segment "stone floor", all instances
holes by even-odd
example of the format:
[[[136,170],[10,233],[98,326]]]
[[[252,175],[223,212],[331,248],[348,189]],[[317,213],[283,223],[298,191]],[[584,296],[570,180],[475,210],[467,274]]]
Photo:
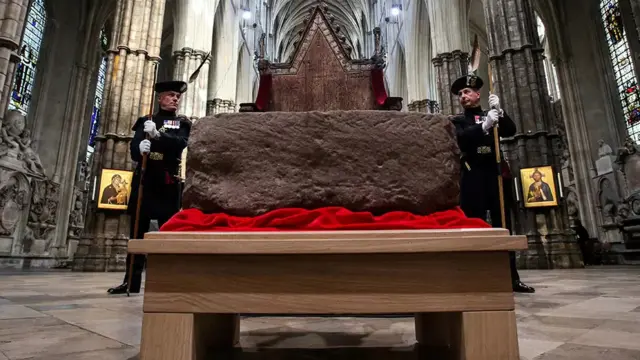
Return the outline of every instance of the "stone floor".
[[[140,340],[142,295],[108,297],[105,289],[121,280],[122,273],[6,273],[0,274],[0,359],[63,360],[124,360],[136,357]],[[537,271],[522,271],[522,278],[537,288],[536,295],[516,295],[519,340],[522,359],[531,360],[599,360],[608,359],[623,360],[640,359],[640,267],[597,267],[581,270]],[[242,346],[246,349],[229,358],[246,360],[289,359],[320,359],[407,360],[420,358],[412,346],[415,342],[412,318],[251,318],[242,320]]]

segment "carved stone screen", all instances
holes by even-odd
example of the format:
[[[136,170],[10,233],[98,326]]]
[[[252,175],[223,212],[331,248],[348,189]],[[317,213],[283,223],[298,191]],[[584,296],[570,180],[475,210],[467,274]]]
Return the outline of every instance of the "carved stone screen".
[[[271,111],[312,111],[349,110],[372,110],[376,108],[371,82],[371,64],[358,64],[347,58],[333,31],[329,28],[323,13],[318,9],[314,14],[312,23],[308,26],[300,47],[294,52],[295,56],[291,65],[279,64],[272,67],[273,79]]]

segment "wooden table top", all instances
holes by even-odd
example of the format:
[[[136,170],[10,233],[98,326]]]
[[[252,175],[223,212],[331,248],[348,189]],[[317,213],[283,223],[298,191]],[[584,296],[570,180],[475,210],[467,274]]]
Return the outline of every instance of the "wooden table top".
[[[152,232],[145,234],[145,239],[128,242],[129,253],[158,254],[254,254],[345,254],[392,253],[457,252],[502,251],[524,250],[528,248],[526,236],[511,236],[506,229],[485,228],[481,229],[411,230],[324,231],[279,231],[257,232]]]

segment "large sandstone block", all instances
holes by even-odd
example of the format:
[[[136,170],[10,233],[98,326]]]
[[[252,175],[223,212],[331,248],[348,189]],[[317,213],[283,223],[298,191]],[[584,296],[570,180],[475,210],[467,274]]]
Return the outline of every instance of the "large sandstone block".
[[[459,160],[460,153],[455,138],[455,129],[446,116],[428,114],[385,111],[334,111],[330,112],[280,112],[220,114],[199,120],[193,127],[189,142],[186,183],[183,201],[183,208],[197,208],[206,213],[220,212],[240,216],[255,216],[278,208],[295,207],[310,209],[331,206],[342,206],[354,211],[368,211],[379,214],[391,211],[407,211],[417,214],[426,214],[458,206],[460,169]]]

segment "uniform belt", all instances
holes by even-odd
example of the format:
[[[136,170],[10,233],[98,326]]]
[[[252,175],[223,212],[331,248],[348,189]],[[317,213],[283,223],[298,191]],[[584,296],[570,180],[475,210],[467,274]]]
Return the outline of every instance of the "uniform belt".
[[[163,160],[164,158],[164,154],[156,152],[150,152],[149,157],[149,159],[154,160]]]

